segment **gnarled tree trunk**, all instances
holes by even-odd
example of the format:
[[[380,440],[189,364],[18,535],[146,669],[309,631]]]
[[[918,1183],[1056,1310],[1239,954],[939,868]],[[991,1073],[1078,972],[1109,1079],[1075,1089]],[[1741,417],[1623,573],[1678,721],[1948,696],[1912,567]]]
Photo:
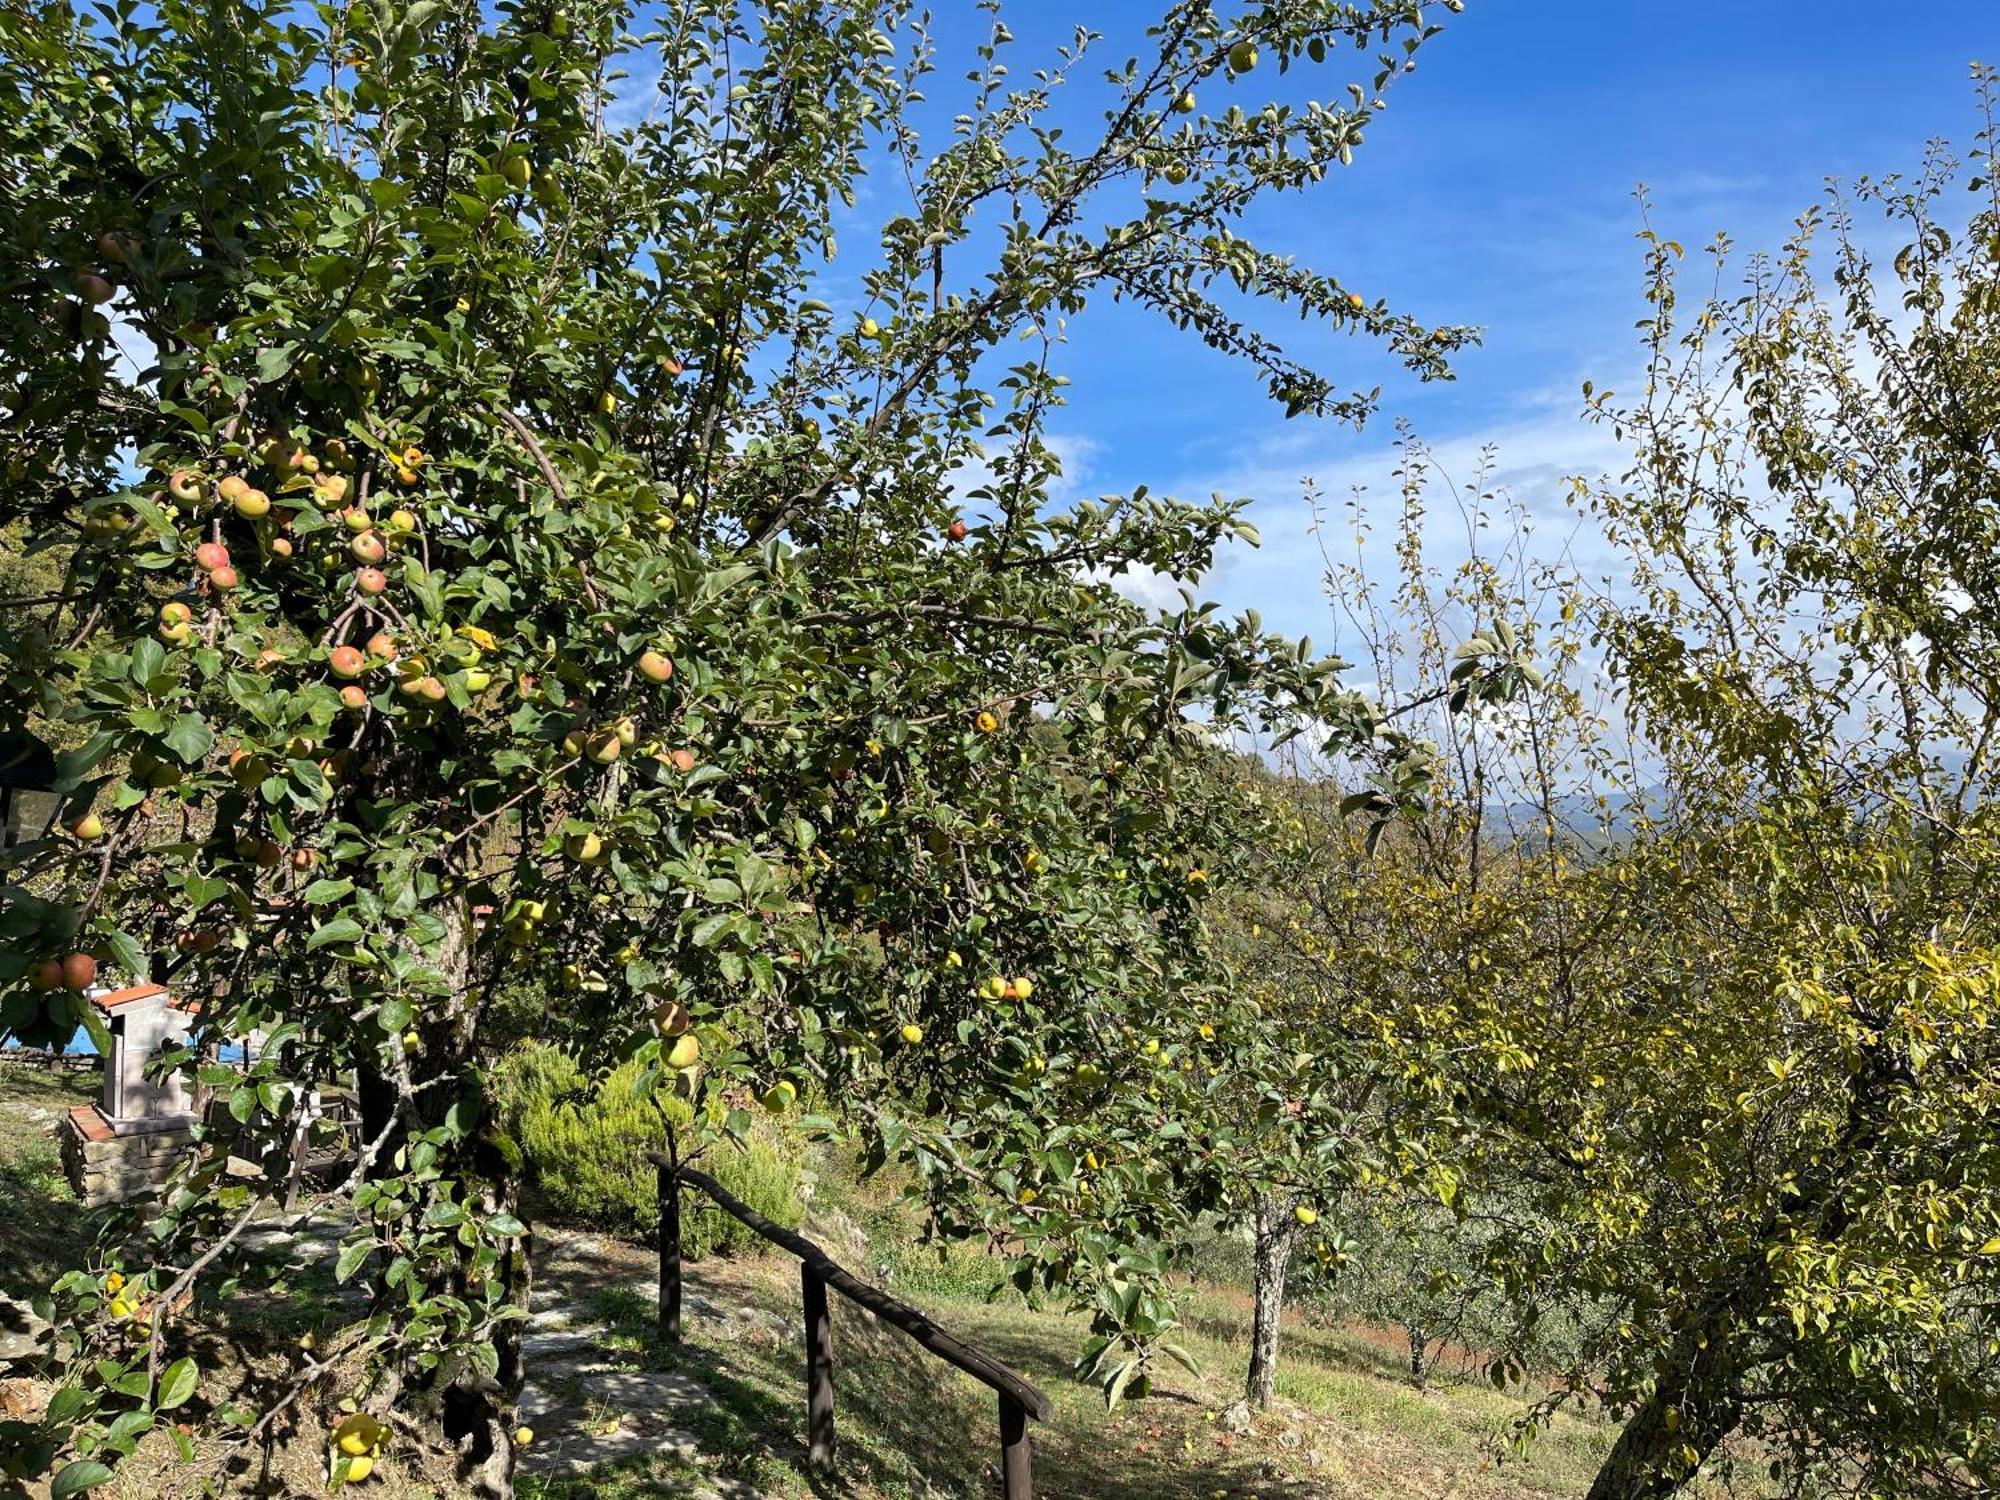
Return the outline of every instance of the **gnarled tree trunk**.
[[[1677,1494],[1718,1445],[1737,1427],[1743,1412],[1743,1371],[1735,1359],[1736,1342],[1729,1337],[1731,1301],[1719,1297],[1702,1316],[1688,1323],[1675,1338],[1663,1374],[1648,1397],[1628,1419],[1593,1482],[1586,1500],[1648,1500]],[[1752,1272],[1740,1295],[1752,1295],[1761,1290],[1761,1272]]]
[[[1269,1195],[1260,1198],[1256,1205],[1253,1262],[1253,1316],[1246,1396],[1258,1409],[1268,1409],[1273,1401],[1286,1276],[1299,1227],[1289,1197]]]
[[[1432,1337],[1428,1330],[1413,1322],[1406,1322],[1404,1326],[1408,1348],[1410,1375],[1413,1383],[1418,1390],[1426,1390],[1431,1362],[1430,1352]]]

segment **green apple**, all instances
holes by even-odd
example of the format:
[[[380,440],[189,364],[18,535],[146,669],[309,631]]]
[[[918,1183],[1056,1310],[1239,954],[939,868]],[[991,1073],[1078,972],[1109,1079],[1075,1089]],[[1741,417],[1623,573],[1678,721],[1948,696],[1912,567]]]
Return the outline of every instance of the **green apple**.
[[[766,1110],[773,1114],[785,1114],[797,1100],[797,1088],[788,1080],[778,1080],[762,1096],[761,1101]]]

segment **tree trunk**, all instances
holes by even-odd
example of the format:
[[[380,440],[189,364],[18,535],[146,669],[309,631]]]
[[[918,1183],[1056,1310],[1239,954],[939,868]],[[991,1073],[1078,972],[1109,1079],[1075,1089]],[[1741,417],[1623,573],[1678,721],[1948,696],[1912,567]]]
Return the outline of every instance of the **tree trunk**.
[[[1667,1370],[1651,1393],[1626,1422],[1588,1492],[1587,1500],[1650,1500],[1677,1494],[1714,1450],[1736,1427],[1742,1415],[1742,1372],[1732,1356],[1728,1305],[1718,1300],[1707,1316],[1683,1327],[1668,1355]]]
[[[1427,1389],[1427,1379],[1430,1362],[1428,1356],[1431,1337],[1426,1330],[1414,1324],[1405,1324],[1405,1330],[1408,1347],[1410,1374],[1414,1385],[1420,1391]]]
[[[478,1064],[477,1012],[472,983],[473,918],[462,903],[448,909],[454,925],[435,962],[454,984],[454,1000],[418,1018],[416,1044],[405,1055],[423,1091],[406,1096],[398,1079],[367,1067],[357,1077],[365,1142],[387,1129],[387,1143],[373,1163],[372,1176],[399,1177],[405,1169],[397,1153],[414,1126],[419,1132],[437,1127],[454,1111],[467,1132],[439,1149],[437,1164],[445,1179],[458,1185],[460,1201],[483,1220],[504,1212],[519,1218],[523,1157],[501,1121],[488,1074]],[[480,1500],[512,1500],[516,1407],[525,1376],[519,1319],[492,1324],[486,1341],[498,1359],[490,1374],[459,1352],[426,1372],[399,1366],[384,1371],[378,1400],[430,1410],[456,1459],[459,1479]],[[449,1294],[475,1310],[487,1304],[487,1283],[498,1283],[501,1305],[525,1309],[529,1301],[530,1243],[526,1234],[502,1240],[496,1264],[481,1267],[470,1250],[431,1271],[426,1292]],[[404,1295],[377,1282],[378,1306]]]
[[[1298,1229],[1290,1197],[1265,1196],[1256,1203],[1253,1273],[1253,1321],[1245,1396],[1259,1409],[1268,1409],[1273,1402],[1286,1274]]]
[[[498,1365],[490,1377],[468,1363],[443,1391],[441,1425],[444,1435],[458,1453],[459,1478],[482,1500],[512,1500],[516,1454],[512,1436],[526,1371],[521,1342],[522,1319],[497,1323],[491,1334]],[[482,1214],[515,1213],[518,1207],[518,1156],[494,1120],[480,1129],[472,1156],[480,1179],[476,1202]],[[496,1272],[505,1304],[525,1309],[529,1301],[531,1270],[529,1239],[524,1235],[507,1241]],[[454,1280],[457,1293],[475,1305],[482,1292],[462,1268]]]

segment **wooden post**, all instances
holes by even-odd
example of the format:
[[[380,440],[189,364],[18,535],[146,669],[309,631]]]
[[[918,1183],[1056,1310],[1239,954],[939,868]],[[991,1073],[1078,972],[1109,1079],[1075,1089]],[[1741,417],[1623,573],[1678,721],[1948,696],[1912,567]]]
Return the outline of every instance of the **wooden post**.
[[[833,1467],[835,1442],[833,1366],[830,1326],[825,1281],[810,1264],[801,1263],[808,1409],[808,1458],[810,1466],[828,1471]]]
[[[682,1331],[682,1262],[680,1216],[680,1197],[678,1176],[672,1167],[663,1162],[657,1168],[659,1219],[659,1287],[658,1310],[660,1338],[668,1344],[680,1344]]]
[[[1003,1500],[1032,1500],[1031,1443],[1027,1426],[1027,1412],[1021,1404],[1005,1394],[1000,1394],[999,1401],[1002,1462]]]

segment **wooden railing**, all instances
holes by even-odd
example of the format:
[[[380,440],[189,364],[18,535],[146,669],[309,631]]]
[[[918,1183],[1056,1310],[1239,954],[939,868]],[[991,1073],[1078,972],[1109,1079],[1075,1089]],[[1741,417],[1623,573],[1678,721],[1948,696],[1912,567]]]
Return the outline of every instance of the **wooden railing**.
[[[834,1462],[834,1367],[826,1292],[830,1287],[917,1342],[925,1350],[991,1388],[998,1396],[1003,1500],[1032,1500],[1032,1469],[1028,1417],[1046,1422],[1053,1410],[1046,1394],[987,1354],[953,1337],[916,1309],[851,1275],[813,1242],[757,1213],[700,1170],[677,1165],[660,1153],[648,1153],[658,1172],[659,1228],[659,1330],[665,1342],[680,1343],[682,1333],[681,1298],[680,1185],[696,1186],[722,1209],[758,1235],[796,1256],[801,1263],[808,1421],[808,1460],[812,1466],[830,1471]]]

